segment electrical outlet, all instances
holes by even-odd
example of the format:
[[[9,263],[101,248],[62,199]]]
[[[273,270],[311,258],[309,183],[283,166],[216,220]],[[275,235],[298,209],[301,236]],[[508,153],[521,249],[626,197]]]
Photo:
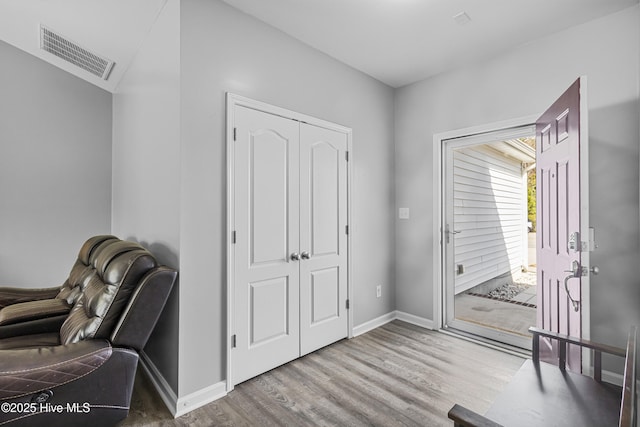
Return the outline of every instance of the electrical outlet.
[[[378,285],[376,288],[376,294],[377,298],[380,298],[381,296],[381,285]]]

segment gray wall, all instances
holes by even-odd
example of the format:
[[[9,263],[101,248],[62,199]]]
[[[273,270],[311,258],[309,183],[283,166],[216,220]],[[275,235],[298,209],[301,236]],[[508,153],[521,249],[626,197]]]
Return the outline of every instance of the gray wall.
[[[393,279],[394,275],[393,184],[393,90],[219,1],[183,0],[181,4],[181,186],[182,208],[180,240],[181,265],[179,387],[181,396],[208,386],[225,378],[226,295],[226,201],[225,92],[232,92],[353,128],[353,212],[352,257],[355,326],[389,312],[395,308]],[[383,285],[383,298],[374,297],[377,283]]]
[[[121,238],[140,242],[152,252],[161,263],[179,269],[180,170],[180,9],[178,0],[169,0],[114,93],[113,102],[113,187],[112,232]],[[178,359],[179,285],[176,285],[159,321],[145,349],[145,353],[177,394],[178,390]]]
[[[137,240],[150,247],[164,263],[180,268],[181,280],[146,351],[180,398],[224,380],[226,319],[226,223],[225,92],[229,91],[353,128],[352,257],[355,327],[397,309],[426,319],[433,319],[432,246],[432,137],[435,133],[540,113],[580,74],[589,77],[591,172],[591,224],[596,227],[599,249],[591,256],[603,273],[593,280],[593,337],[620,345],[627,322],[638,322],[639,280],[635,271],[640,241],[638,92],[639,6],[523,46],[498,57],[422,81],[395,91],[217,0],[170,0],[131,68],[114,94],[113,111],[111,95],[5,44],[0,42],[2,97],[0,101],[0,184],[1,208],[0,282],[26,286],[50,285],[51,277],[65,278],[80,244],[88,235],[113,231],[122,237]],[[38,270],[22,256],[35,250],[46,256]],[[395,221],[395,206],[411,207],[411,220]],[[375,298],[375,286],[383,285],[383,298]],[[542,62],[556,68],[536,69]]]
[[[111,187],[111,94],[7,44],[0,40],[0,147],[0,284],[27,287],[44,287],[61,285],[66,278],[81,246],[89,236],[110,232]]]
[[[433,211],[434,195],[432,190],[433,134],[467,127],[538,114],[543,111],[580,75],[588,76],[588,90],[590,143],[590,223],[595,228],[599,247],[592,255],[592,263],[600,266],[601,274],[592,279],[592,339],[619,345],[624,343],[628,324],[639,320],[640,282],[636,267],[639,253],[638,201],[638,112],[639,34],[638,17],[640,7],[636,6],[626,10],[521,46],[492,59],[433,77],[398,90],[396,96],[396,204],[412,208],[412,221],[397,222],[397,309],[433,320],[433,240]]]

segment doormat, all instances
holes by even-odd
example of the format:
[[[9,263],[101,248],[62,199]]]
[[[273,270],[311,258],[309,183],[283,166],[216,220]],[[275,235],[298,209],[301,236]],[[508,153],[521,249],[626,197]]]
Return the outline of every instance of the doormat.
[[[537,306],[538,305],[529,303],[506,299],[500,297],[483,294],[468,292],[465,293],[465,294],[478,297],[499,301],[506,302],[526,307],[535,308],[537,308]]]

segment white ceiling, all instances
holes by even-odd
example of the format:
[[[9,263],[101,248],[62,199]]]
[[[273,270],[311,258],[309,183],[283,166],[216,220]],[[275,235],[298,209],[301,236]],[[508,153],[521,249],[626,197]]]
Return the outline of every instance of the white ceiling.
[[[399,87],[465,64],[492,56],[527,42],[620,10],[638,4],[637,0],[236,0],[223,0],[227,3],[275,27],[317,49],[393,87]],[[472,20],[464,25],[457,24],[452,17],[464,11]]]
[[[532,40],[638,4],[638,0],[244,0],[223,0],[228,4],[273,26],[311,46],[393,87],[399,87],[465,64],[495,55]],[[0,0],[0,39],[109,91],[113,92],[156,20],[167,0]],[[39,27],[41,23],[87,49],[117,63],[108,81],[104,81],[39,49]],[[452,16],[465,11],[472,20],[464,25],[457,24]]]

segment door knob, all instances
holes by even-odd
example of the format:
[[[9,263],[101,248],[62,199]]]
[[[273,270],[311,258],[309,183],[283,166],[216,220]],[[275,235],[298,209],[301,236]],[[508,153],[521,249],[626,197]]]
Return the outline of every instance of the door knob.
[[[310,255],[309,252],[305,251],[304,250],[301,254],[301,258],[306,260],[310,259]]]
[[[299,253],[295,252],[290,255],[290,259],[293,261],[299,261],[301,258]]]

